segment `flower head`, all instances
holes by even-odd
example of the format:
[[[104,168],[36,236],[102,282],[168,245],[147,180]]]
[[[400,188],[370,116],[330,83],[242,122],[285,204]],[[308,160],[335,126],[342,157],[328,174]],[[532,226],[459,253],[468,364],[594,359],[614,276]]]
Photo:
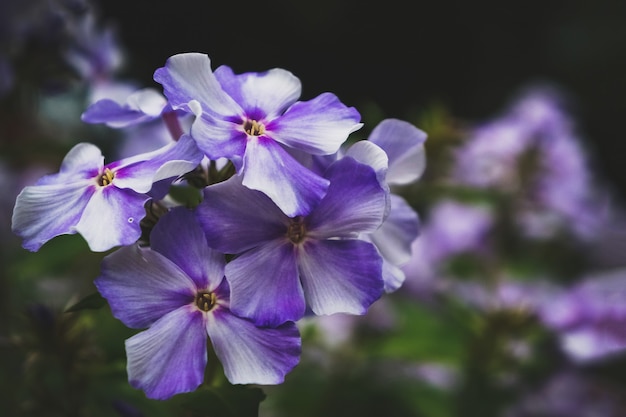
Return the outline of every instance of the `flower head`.
[[[192,112],[197,116],[190,133],[210,159],[227,158],[232,160],[243,179],[242,184],[251,189],[258,190],[267,195],[290,217],[308,214],[326,192],[329,182],[298,163],[286,150],[293,149],[312,154],[331,154],[337,151],[349,134],[362,126],[359,113],[353,108],[348,108],[332,93],[324,93],[309,101],[297,101],[301,92],[300,81],[287,70],[275,69],[260,73],[247,73],[235,75],[229,67],[221,66],[213,73],[208,56],[196,52],[171,56],[164,67],[156,70],[154,79],[163,85],[165,94],[173,108]]]
[[[202,383],[207,362],[207,335],[230,383],[238,384],[281,384],[285,375],[298,363],[300,352],[300,339],[298,329],[292,321],[275,328],[261,328],[231,312],[228,282],[224,278],[224,255],[208,248],[204,235],[192,213],[181,206],[162,217],[152,231],[150,239],[151,248],[129,246],[120,249],[103,259],[101,275],[95,281],[98,290],[108,301],[114,316],[131,328],[147,328],[126,341],[128,378],[132,386],[144,390],[149,398],[165,399],[179,393],[193,391]]]
[[[115,246],[132,244],[141,236],[140,221],[145,216],[144,203],[151,198],[150,193],[155,183],[171,181],[195,168],[203,157],[192,139],[184,136],[179,142],[173,143],[153,152],[138,155],[105,165],[103,156],[96,145],[81,143],[73,147],[64,158],[59,173],[43,177],[34,185],[25,187],[17,197],[12,219],[12,230],[23,239],[23,247],[36,252],[44,243],[58,235],[80,233],[93,251],[105,251]]]
[[[381,296],[383,288],[382,273],[382,261],[376,249],[371,243],[359,238],[360,234],[371,232],[379,227],[387,210],[387,191],[381,186],[373,169],[350,158],[344,158],[331,165],[324,177],[330,182],[328,193],[308,216],[287,217],[264,193],[244,188],[236,178],[205,188],[205,198],[197,209],[198,217],[207,235],[209,245],[223,252],[237,255],[226,267],[226,275],[231,287],[231,308],[238,314],[251,318],[261,324],[274,325],[289,320],[299,320],[304,314],[307,306],[316,314],[328,314],[339,313],[364,314],[369,306]]]

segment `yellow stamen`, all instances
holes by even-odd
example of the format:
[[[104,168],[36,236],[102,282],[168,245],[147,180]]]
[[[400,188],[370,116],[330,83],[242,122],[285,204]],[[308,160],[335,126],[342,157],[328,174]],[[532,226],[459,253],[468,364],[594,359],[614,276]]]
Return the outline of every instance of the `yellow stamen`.
[[[297,216],[292,218],[288,227],[286,235],[292,243],[297,244],[303,241],[306,235],[306,228],[302,216]]]
[[[255,120],[247,120],[244,124],[244,129],[245,131],[248,135],[257,136],[263,135],[265,132],[265,128],[263,124],[258,122]]]
[[[99,185],[104,186],[106,186],[112,183],[113,179],[115,178],[115,174],[109,168],[105,168],[104,172],[101,175],[98,180]]]
[[[215,306],[217,299],[215,293],[211,292],[212,293],[206,292],[201,292],[196,295],[196,306],[201,310],[207,312],[211,310]]]

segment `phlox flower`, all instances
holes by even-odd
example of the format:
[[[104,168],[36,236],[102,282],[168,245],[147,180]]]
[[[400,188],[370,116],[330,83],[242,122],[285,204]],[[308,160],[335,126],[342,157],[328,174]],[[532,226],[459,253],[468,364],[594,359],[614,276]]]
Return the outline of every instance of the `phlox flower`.
[[[105,251],[119,245],[133,244],[141,235],[140,221],[145,215],[144,203],[152,197],[160,198],[167,193],[161,190],[178,177],[194,169],[201,160],[203,156],[191,138],[183,136],[179,141],[153,152],[138,155],[105,165],[101,151],[93,144],[81,143],[74,146],[64,158],[59,173],[44,176],[34,185],[25,187],[17,197],[12,218],[12,231],[23,238],[23,247],[35,252],[46,242],[57,235],[81,233],[92,251]]]
[[[307,307],[316,315],[339,313],[364,314],[369,306],[381,296],[383,289],[381,256],[370,242],[359,239],[361,233],[371,232],[380,226],[387,211],[387,191],[381,186],[373,169],[350,158],[343,158],[330,166],[325,175],[330,184],[327,194],[308,216],[288,217],[263,193],[243,187],[238,177],[207,187],[204,200],[197,208],[197,215],[207,235],[209,245],[221,252],[238,255],[226,265],[226,276],[231,287],[231,308],[235,313],[252,319],[259,324],[272,325],[302,318]]]
[[[274,328],[262,328],[232,313],[229,308],[229,286],[224,277],[224,255],[208,248],[204,234],[191,211],[179,206],[162,217],[151,232],[149,248],[142,248],[137,245],[122,248],[104,258],[100,276],[94,281],[98,290],[108,301],[114,316],[130,328],[148,328],[126,340],[127,369],[130,385],[144,391],[149,398],[166,399],[176,394],[193,391],[202,383],[207,362],[207,335],[229,381],[234,384],[282,384],[285,375],[299,362],[301,347],[299,332],[293,321]],[[266,299],[269,305],[274,300]]]
[[[264,72],[235,75],[229,66],[221,66],[212,72],[209,57],[198,53],[186,53],[170,57],[164,67],[156,70],[153,78],[163,85],[165,95],[174,109],[182,109],[193,113],[196,117],[191,129],[191,135],[210,159],[228,158],[233,161],[244,186],[265,193],[289,217],[308,214],[326,192],[329,182],[303,166],[292,157],[288,149],[319,155],[335,153],[350,134],[362,126],[358,111],[341,103],[334,94],[324,93],[308,101],[297,101],[301,93],[301,82],[289,71],[277,68]]]

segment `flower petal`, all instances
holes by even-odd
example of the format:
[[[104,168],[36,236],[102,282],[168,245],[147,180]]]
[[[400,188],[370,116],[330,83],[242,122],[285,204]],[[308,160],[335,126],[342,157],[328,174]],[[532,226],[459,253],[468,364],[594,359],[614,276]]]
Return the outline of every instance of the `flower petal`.
[[[196,100],[201,104],[203,112],[211,114],[220,119],[230,118],[238,115],[242,118],[243,114],[240,106],[221,88],[220,84],[212,72],[210,59],[207,55],[198,53],[185,53],[172,56],[167,61],[165,66],[156,70],[154,74],[154,80],[163,85],[165,94],[173,108],[185,108],[191,100]]]
[[[196,288],[194,283],[179,267],[159,253],[150,249],[144,249],[137,246],[123,247],[107,256],[102,261],[101,272],[94,282],[101,295],[106,298],[114,316],[127,326],[133,328],[144,328],[149,326],[161,317],[174,310],[193,301],[196,293]]]
[[[361,163],[368,165],[373,168],[377,175],[381,184],[385,184],[389,161],[388,162],[388,157],[384,150],[372,142],[365,140],[360,140],[355,143],[346,151],[345,156],[351,157]]]
[[[73,183],[80,179],[90,179],[95,177],[101,171],[104,164],[104,158],[100,150],[97,146],[89,143],[79,143],[72,148],[66,155],[63,160],[60,168],[59,173],[45,176],[38,180],[36,185],[62,184]]]
[[[389,194],[380,184],[376,174],[372,168],[349,157],[344,157],[331,165],[327,171],[326,176],[330,181],[330,186],[325,197],[310,215],[308,221],[310,232],[316,237],[324,238],[335,237],[349,237],[360,232],[372,232],[378,228],[387,214]]]
[[[215,76],[224,90],[231,97],[243,108],[248,117],[258,120],[266,118],[272,119],[280,115],[300,97],[301,91],[301,85],[300,80],[287,70],[276,68],[260,73],[252,72],[235,75],[230,67],[220,66],[215,71]]]
[[[394,265],[401,266],[410,260],[411,256],[411,244],[419,236],[419,219],[417,213],[401,196],[390,194],[391,203],[391,207],[389,215],[380,227],[370,235],[372,241],[380,251],[383,257]]]
[[[301,351],[301,343],[298,329],[292,321],[275,328],[263,328],[255,326],[251,321],[237,317],[225,309],[219,309],[210,315],[207,324],[207,330],[216,354],[223,366],[226,377],[232,384],[279,384],[283,382],[285,375],[293,369],[298,362]]]
[[[215,160],[222,158],[240,158],[245,154],[247,134],[243,130],[240,123],[212,118],[204,115],[199,115],[202,117],[197,117],[193,123],[191,129],[191,135],[196,141],[198,146],[210,159]]]
[[[315,314],[322,315],[338,313],[365,314],[369,306],[383,294],[382,265],[382,260],[375,247],[370,243],[359,240],[327,240],[308,243],[302,246],[297,258],[301,274],[301,279],[307,303]]]
[[[241,185],[241,177],[235,176],[228,180],[205,188],[203,201],[197,206],[196,213],[199,221],[206,234],[209,246],[225,253],[234,254],[243,252],[262,243],[276,238],[287,233],[288,219],[268,197],[259,191],[251,190]]]
[[[405,280],[406,276],[403,270],[396,266],[392,264],[383,257],[383,262],[382,273],[384,284],[384,290],[387,294],[395,291],[401,287]]]
[[[117,188],[129,188],[140,193],[147,193],[151,188],[153,183],[168,178],[175,178],[193,170],[202,161],[203,155],[199,150],[192,138],[184,134],[177,142],[167,145],[156,151],[125,159],[109,166],[115,169],[115,177],[113,182]]]
[[[183,207],[176,207],[160,218],[150,235],[150,244],[151,248],[165,256],[179,267],[194,281],[197,288],[212,290],[218,287],[224,276],[224,268],[225,264],[224,255],[209,248],[204,233],[194,215],[191,211]]]
[[[76,233],[75,227],[79,222],[85,208],[94,193],[96,185],[89,180],[84,180],[66,184],[62,183],[58,184],[26,186],[17,197],[12,217],[12,231],[23,239],[23,247],[33,252],[39,250],[41,246],[54,237],[64,234],[72,234]]]
[[[288,109],[282,116],[271,121],[266,127],[268,134],[277,141],[291,147],[315,154],[331,154],[338,151],[340,146],[348,138],[349,134],[361,128],[360,115],[355,108],[345,106],[333,93],[324,93],[311,100],[303,102],[297,102]]]
[[[116,246],[135,244],[141,234],[140,222],[145,216],[144,204],[150,197],[128,190],[121,190],[112,185],[102,188],[97,189],[86,206],[76,227],[76,231],[81,234],[88,244],[91,250],[95,252],[106,251]]]
[[[410,123],[402,120],[394,119],[385,119],[378,124],[372,131],[368,139],[382,148],[387,154],[389,158],[389,170],[387,174],[387,180],[389,184],[401,185],[410,183],[418,179],[422,174],[426,166],[426,160],[424,146],[427,134]]]
[[[293,245],[280,240],[268,243],[244,253],[228,263],[226,267],[226,277],[230,285],[231,290],[230,309],[237,315],[251,319],[258,325],[267,326],[275,326],[288,321],[296,321],[304,315],[305,305],[302,288],[298,278],[298,273]]]
[[[164,316],[148,329],[126,340],[127,364],[128,375],[130,384],[135,388],[143,390],[148,398],[163,400],[177,394],[193,391],[202,383],[207,360],[207,353],[206,349],[207,335],[204,325],[202,313],[194,307],[184,306]]]
[[[277,143],[270,139],[263,136],[249,139],[244,159],[243,185],[251,189],[258,190],[269,196],[280,209],[289,217],[308,214],[318,203],[326,192],[328,185],[328,180],[324,179],[298,163]]]

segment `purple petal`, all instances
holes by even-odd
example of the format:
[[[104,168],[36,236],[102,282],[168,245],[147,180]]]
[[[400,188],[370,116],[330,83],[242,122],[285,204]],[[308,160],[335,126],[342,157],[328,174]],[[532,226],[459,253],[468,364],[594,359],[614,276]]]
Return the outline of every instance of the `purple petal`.
[[[237,317],[223,308],[210,315],[207,324],[207,330],[217,356],[222,364],[227,378],[232,384],[279,384],[283,382],[285,375],[293,369],[298,362],[301,351],[301,343],[298,329],[293,322],[286,323],[276,328],[258,328],[250,321]]]
[[[72,148],[63,159],[59,173],[45,176],[38,180],[37,185],[62,184],[73,183],[80,179],[90,179],[94,177],[101,171],[104,164],[104,158],[99,148],[92,144],[88,143],[79,143]]]
[[[424,146],[427,134],[408,122],[396,119],[386,119],[379,123],[372,131],[368,139],[382,148],[387,154],[389,158],[389,170],[387,174],[387,180],[389,184],[396,184],[398,185],[407,184],[416,180],[422,175],[426,165]]]
[[[196,292],[195,284],[178,266],[157,252],[135,246],[121,248],[105,257],[102,262],[100,275],[94,282],[101,295],[106,298],[114,316],[127,326],[133,328],[146,328],[166,314],[171,312],[180,307],[193,302]]]
[[[220,119],[228,119],[238,115],[240,120],[244,118],[241,107],[229,96],[223,90],[212,72],[210,60],[207,55],[198,53],[185,53],[172,56],[167,61],[165,66],[156,70],[154,76],[154,80],[163,85],[165,94],[173,108],[185,108],[190,101],[197,100],[205,113],[209,113]]]
[[[80,219],[75,228],[77,232],[81,234],[88,244],[91,250],[97,252],[106,251],[116,246],[135,244],[141,234],[140,222],[145,216],[144,204],[150,197],[130,190],[121,190],[112,185],[104,187],[99,187],[93,195],[86,206]]]
[[[250,117],[272,119],[280,115],[300,97],[301,91],[301,85],[300,80],[287,70],[275,68],[268,71],[258,73],[252,72],[235,75],[230,67],[221,66],[215,70],[215,76],[224,90],[239,104]]]
[[[93,194],[96,186],[91,180],[84,180],[65,184],[40,185],[28,186],[23,189],[17,197],[12,218],[12,231],[23,239],[23,247],[33,252],[38,250],[46,242],[56,236],[77,233],[74,227],[78,224],[85,208]]]
[[[148,398],[163,400],[180,393],[190,392],[196,389],[203,381],[207,358],[206,346],[207,338],[203,317],[200,311],[191,306],[184,306],[164,316],[148,329],[126,340],[127,366],[128,375],[130,384],[135,388],[143,390]]]
[[[226,158],[231,159],[237,157],[241,158],[245,152],[247,140],[247,135],[243,129],[241,121],[231,121],[216,119],[199,113],[191,128],[191,135],[196,141],[198,146],[210,159],[215,160],[221,158]]]
[[[383,257],[394,265],[401,266],[410,260],[411,256],[411,244],[419,236],[419,219],[417,214],[413,208],[401,197],[396,195],[390,195],[391,207],[389,215],[380,227],[370,235],[372,241],[380,251]]]
[[[81,116],[81,120],[87,123],[95,124],[104,123],[113,128],[120,128],[155,119],[153,116],[149,116],[139,111],[127,108],[112,100],[108,99],[103,99],[91,104]]]
[[[266,126],[268,134],[276,140],[288,146],[315,154],[331,154],[338,151],[340,146],[348,138],[349,134],[361,128],[360,115],[355,108],[345,106],[333,93],[324,93],[307,102],[297,102],[292,106],[280,117],[275,119]]]
[[[387,294],[395,291],[401,287],[405,280],[406,276],[403,270],[396,266],[392,264],[383,257],[382,275],[384,283],[384,290]]]
[[[129,96],[123,105],[111,99],[105,99],[99,100],[88,107],[86,111],[81,115],[81,120],[88,123],[106,123],[108,126],[116,128],[126,127],[135,124],[152,120],[160,116],[167,103],[164,97],[155,90],[147,88],[135,92]]]
[[[218,287],[224,276],[224,270],[225,262],[223,254],[212,250],[208,246],[204,233],[194,215],[191,211],[183,207],[178,207],[161,217],[151,233],[150,238],[150,244],[151,248],[165,256],[179,267],[194,281],[197,288],[202,289],[213,290]]]
[[[289,217],[308,214],[318,203],[327,191],[328,181],[299,164],[277,143],[263,136],[249,139],[244,159],[243,185],[251,189],[258,190],[269,196],[280,209]]]
[[[360,140],[355,143],[349,148],[345,154],[345,156],[350,157],[361,163],[365,164],[373,168],[382,184],[386,184],[386,177],[388,169],[388,163],[389,165],[388,157],[384,150],[372,142],[365,140]]]
[[[206,234],[210,246],[222,252],[233,254],[240,253],[265,242],[286,234],[289,220],[267,196],[260,192],[249,189],[241,185],[241,177],[235,176],[226,181],[205,188],[203,201],[197,206],[196,213],[199,221]]]
[[[199,164],[203,157],[193,140],[189,136],[183,135],[177,142],[167,145],[156,151],[136,156],[122,160],[109,166],[115,169],[115,177],[113,181],[118,188],[129,188],[140,193],[147,193],[151,188],[153,183],[168,178],[175,178],[193,170]]]
[[[326,176],[331,182],[327,194],[309,217],[310,232],[315,236],[324,238],[333,237],[348,237],[360,232],[372,232],[380,226],[388,211],[388,193],[380,184],[376,174],[371,167],[357,162],[348,156],[334,163],[328,170]]]
[[[369,306],[383,294],[382,265],[382,260],[375,247],[370,243],[358,240],[325,240],[327,241],[311,242],[302,246],[299,253],[298,262],[301,274],[301,279],[307,302],[315,314],[322,315],[338,313],[365,314]]]
[[[298,273],[293,245],[280,240],[268,243],[244,253],[233,260],[226,265],[226,277],[231,287],[231,300],[230,309],[237,315],[252,319],[256,324],[266,326],[275,326],[288,321],[296,321],[304,316],[305,304],[301,285],[298,278]]]

